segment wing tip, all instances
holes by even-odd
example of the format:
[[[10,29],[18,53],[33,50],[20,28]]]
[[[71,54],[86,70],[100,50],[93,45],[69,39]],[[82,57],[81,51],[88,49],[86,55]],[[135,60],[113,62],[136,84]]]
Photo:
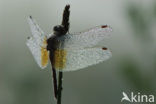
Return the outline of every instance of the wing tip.
[[[108,48],[104,47],[102,47],[102,50],[108,50]]]
[[[106,47],[102,47],[103,52],[104,51],[108,51],[107,52],[112,58],[112,51],[110,50]]]
[[[28,36],[27,39],[28,40],[31,38]]]
[[[29,15],[27,18],[30,20],[34,19],[33,18],[32,15]]]
[[[27,18],[27,20],[29,24],[29,25],[33,24],[33,19],[31,15],[30,14]]]
[[[29,18],[32,19],[32,17],[33,16],[29,15]]]
[[[112,31],[112,27],[108,25],[101,25],[101,28],[104,29],[110,29],[108,30]]]
[[[107,28],[109,26],[107,25],[102,25],[101,28]]]

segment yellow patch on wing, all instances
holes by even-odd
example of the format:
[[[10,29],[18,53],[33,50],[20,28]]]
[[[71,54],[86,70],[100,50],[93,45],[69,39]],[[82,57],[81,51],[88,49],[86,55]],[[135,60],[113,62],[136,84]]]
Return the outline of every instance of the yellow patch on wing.
[[[46,37],[43,42],[43,47],[41,49],[41,64],[44,68],[48,63],[48,59],[49,55],[47,49],[45,47],[47,44]]]
[[[54,67],[59,70],[63,69],[64,67],[65,69],[66,61],[67,51],[65,50],[58,49],[54,51]]]

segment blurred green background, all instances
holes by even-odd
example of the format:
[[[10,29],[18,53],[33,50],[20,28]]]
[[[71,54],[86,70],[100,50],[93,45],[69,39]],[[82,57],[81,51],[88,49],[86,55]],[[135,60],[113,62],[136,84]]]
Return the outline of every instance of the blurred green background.
[[[113,57],[109,60],[100,64],[78,71],[64,73],[63,89],[62,104],[119,104],[121,100],[123,91],[127,93],[133,92],[137,93],[139,92],[143,94],[152,94],[156,95],[156,19],[156,0],[0,0],[0,104],[55,104],[55,101],[53,97],[53,92],[51,70],[50,64],[45,70],[42,70],[38,67],[33,58],[25,43],[27,37],[31,35],[26,19],[30,14],[35,18],[42,28],[47,34],[52,32],[53,25],[54,26],[61,23],[63,9],[66,4],[71,4],[71,10],[70,21],[71,25],[70,32],[79,32],[98,25],[107,24],[113,28],[112,36],[108,39],[104,40],[101,44],[103,44],[112,50]]]

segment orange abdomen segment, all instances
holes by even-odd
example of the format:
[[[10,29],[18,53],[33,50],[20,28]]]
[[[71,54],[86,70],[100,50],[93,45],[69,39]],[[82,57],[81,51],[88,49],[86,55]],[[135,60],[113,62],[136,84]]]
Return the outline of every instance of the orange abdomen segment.
[[[46,38],[45,38],[42,44],[43,44],[43,47],[41,47],[41,64],[44,68],[48,63],[49,53],[48,52],[46,48],[44,48],[48,45],[47,44]]]
[[[66,64],[66,58],[67,54],[66,50],[61,49],[63,50],[60,49],[58,49],[54,51],[54,60],[53,64],[54,62],[54,67],[59,70],[63,70],[61,69],[65,68]]]
[[[47,50],[45,48],[41,48],[41,64],[44,68],[48,63],[48,59],[49,55]]]

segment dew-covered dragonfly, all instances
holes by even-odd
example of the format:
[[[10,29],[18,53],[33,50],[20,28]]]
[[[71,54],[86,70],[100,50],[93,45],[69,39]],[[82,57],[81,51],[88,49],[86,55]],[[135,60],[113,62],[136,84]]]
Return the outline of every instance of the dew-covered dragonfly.
[[[70,7],[71,6],[67,5],[64,10],[62,24],[58,25],[53,28],[53,33],[49,35],[46,35],[39,26],[34,19],[30,16],[28,19],[29,24],[31,29],[32,35],[33,36],[29,37],[26,43],[37,63],[42,69],[46,68],[48,64],[48,60],[50,59],[53,70],[57,70],[63,72],[69,71],[73,71],[83,69],[91,65],[94,65],[104,61],[108,59],[112,56],[111,52],[108,48],[104,47],[100,47],[96,45],[104,39],[104,38],[109,36],[112,29],[110,26],[106,25],[97,26],[93,28],[87,30],[83,32],[75,33],[69,33],[69,17],[70,13],[69,9]]]

